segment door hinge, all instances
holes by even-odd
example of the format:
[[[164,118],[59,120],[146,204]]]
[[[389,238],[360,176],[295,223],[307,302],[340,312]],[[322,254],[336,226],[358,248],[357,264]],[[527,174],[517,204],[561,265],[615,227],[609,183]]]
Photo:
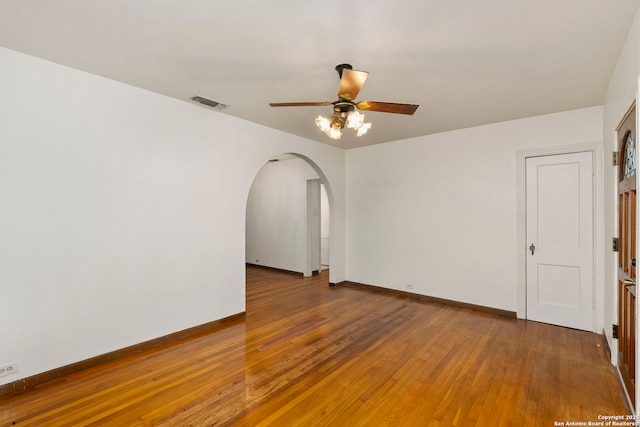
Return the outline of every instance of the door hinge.
[[[615,238],[612,238],[612,249],[614,252],[618,252],[619,250],[619,240],[617,237],[613,237]]]
[[[618,325],[614,324],[612,326],[612,337],[613,339],[617,339],[618,337]]]
[[[612,152],[612,165],[614,166],[618,166],[619,160],[619,154],[617,151],[613,151],[615,152]]]

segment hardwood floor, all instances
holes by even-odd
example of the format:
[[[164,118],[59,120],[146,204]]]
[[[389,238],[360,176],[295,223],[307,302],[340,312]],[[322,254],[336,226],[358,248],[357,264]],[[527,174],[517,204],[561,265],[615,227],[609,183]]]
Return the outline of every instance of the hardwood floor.
[[[630,413],[623,398],[621,386],[608,361],[599,335],[495,315],[353,288],[327,286],[327,273],[304,279],[289,274],[248,267],[247,272],[247,318],[235,320],[219,330],[79,372],[0,401],[0,426],[213,426],[298,426],[553,426],[555,422],[598,420],[598,415],[621,415]]]

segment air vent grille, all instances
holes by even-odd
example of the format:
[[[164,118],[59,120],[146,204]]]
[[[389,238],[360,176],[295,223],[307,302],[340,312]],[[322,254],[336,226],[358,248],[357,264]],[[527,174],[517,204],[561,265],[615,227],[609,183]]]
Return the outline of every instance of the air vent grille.
[[[199,96],[195,96],[191,98],[194,101],[219,111],[223,110],[228,107],[226,105],[219,102],[215,101]]]

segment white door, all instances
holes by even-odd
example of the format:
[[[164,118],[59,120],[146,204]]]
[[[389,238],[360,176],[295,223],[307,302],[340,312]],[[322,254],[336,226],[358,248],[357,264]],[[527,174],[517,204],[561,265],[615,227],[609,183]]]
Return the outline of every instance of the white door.
[[[593,185],[592,152],[526,158],[527,227],[527,319],[589,331],[595,330],[594,313],[593,233]]]

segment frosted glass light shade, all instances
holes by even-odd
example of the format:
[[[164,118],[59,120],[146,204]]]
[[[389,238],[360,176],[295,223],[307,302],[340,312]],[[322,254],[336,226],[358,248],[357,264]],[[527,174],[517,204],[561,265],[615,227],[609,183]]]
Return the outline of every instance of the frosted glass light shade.
[[[331,121],[326,117],[320,115],[315,119],[315,123],[318,128],[324,132],[330,131],[331,127]]]
[[[360,128],[364,123],[364,120],[365,116],[356,111],[355,111],[349,115],[347,119],[347,127],[356,130]]]
[[[326,133],[330,138],[335,139],[340,139],[342,136],[342,132],[340,128],[338,127],[331,127]]]
[[[357,135],[359,137],[367,133],[367,131],[371,128],[372,124],[370,121],[369,123],[365,123],[361,126],[358,128]]]

